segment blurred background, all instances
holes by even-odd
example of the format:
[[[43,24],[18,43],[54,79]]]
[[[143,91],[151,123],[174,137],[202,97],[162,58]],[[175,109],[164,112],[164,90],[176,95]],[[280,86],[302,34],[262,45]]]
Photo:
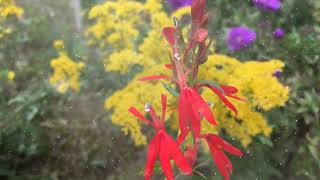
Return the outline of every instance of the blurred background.
[[[0,179],[17,180],[23,179],[38,180],[89,179],[105,180],[142,179],[147,149],[145,145],[140,145],[118,125],[112,123],[112,111],[105,108],[105,100],[119,90],[125,87],[142,68],[138,66],[130,66],[130,70],[124,75],[116,71],[106,71],[104,62],[106,54],[110,53],[117,48],[106,44],[113,42],[112,37],[105,41],[100,36],[89,29],[99,22],[91,10],[98,5],[105,4],[105,0],[0,0]],[[279,82],[290,89],[289,98],[285,105],[261,112],[272,130],[270,135],[255,135],[247,146],[235,140],[235,144],[246,153],[243,158],[231,158],[234,168],[231,179],[261,180],[276,179],[306,179],[315,180],[320,179],[320,47],[320,2],[315,0],[283,0],[281,10],[274,12],[258,9],[251,1],[217,0],[208,0],[207,7],[210,17],[210,35],[214,40],[215,52],[236,58],[243,63],[249,60],[263,61],[273,59],[281,59],[285,65],[284,70],[277,75]],[[239,51],[228,50],[226,35],[229,27],[245,25],[256,31],[257,39],[251,46]],[[199,174],[191,178],[177,176],[177,179],[222,179],[214,164],[210,162],[198,167]],[[71,80],[69,84],[59,81],[60,73],[66,70],[57,68],[60,62],[69,67]],[[146,17],[139,26],[142,36],[146,36],[148,28],[152,26]],[[167,1],[161,1],[163,13],[170,14],[174,11]],[[273,30],[279,27],[286,33],[282,38],[274,38]],[[212,159],[208,153],[201,152],[199,159]],[[155,179],[164,179],[157,169]],[[127,102],[128,107],[132,105],[146,102]],[[141,39],[129,43],[141,43]],[[147,3],[142,0],[136,2],[140,4]],[[124,24],[134,23],[125,20]],[[141,20],[131,20],[137,23]],[[263,80],[264,77],[255,77]],[[116,13],[111,11],[105,13]]]

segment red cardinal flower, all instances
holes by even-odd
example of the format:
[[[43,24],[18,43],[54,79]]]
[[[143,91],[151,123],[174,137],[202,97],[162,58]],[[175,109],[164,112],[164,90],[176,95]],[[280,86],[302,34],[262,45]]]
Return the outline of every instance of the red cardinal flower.
[[[236,156],[241,156],[243,155],[241,151],[222,139],[218,136],[213,134],[204,134],[206,135],[201,135],[201,138],[203,138],[207,141],[213,160],[215,163],[218,169],[222,175],[225,179],[225,180],[229,180],[229,173],[232,174],[232,165],[230,161],[223,151],[224,150]]]
[[[247,101],[234,95],[235,94],[239,91],[238,90],[236,87],[231,86],[227,86],[221,85],[221,89],[218,88],[209,84],[197,84],[196,86],[196,90],[197,89],[204,86],[204,87],[208,87],[210,89],[219,96],[219,97],[224,103],[227,107],[233,111],[234,111],[235,114],[237,114],[237,111],[233,104],[226,98],[226,96],[242,101]]]
[[[178,108],[179,120],[180,132],[184,132],[188,130],[189,123],[192,131],[193,131],[195,138],[199,137],[201,128],[201,115],[210,123],[214,125],[216,125],[217,124],[215,119],[207,103],[198,93],[195,89],[185,86],[187,87],[180,87],[180,93],[178,103]]]
[[[246,101],[234,95],[239,91],[234,86],[220,86],[208,81],[197,79],[198,70],[199,66],[207,60],[207,54],[213,40],[207,42],[208,34],[208,14],[205,9],[206,0],[193,0],[191,10],[192,19],[191,34],[186,43],[184,39],[177,18],[174,18],[175,27],[167,27],[163,28],[162,34],[171,47],[173,56],[170,55],[171,63],[164,66],[172,70],[173,74],[172,76],[155,75],[141,78],[140,81],[161,80],[168,80],[174,82],[179,91],[164,83],[164,87],[173,94],[178,97],[178,116],[180,133],[176,142],[166,133],[164,126],[164,120],[166,108],[166,97],[162,94],[162,106],[163,108],[161,120],[158,117],[150,105],[150,114],[153,121],[147,119],[132,106],[129,110],[131,113],[146,123],[152,126],[156,129],[156,134],[152,139],[149,145],[148,154],[145,172],[145,180],[149,180],[152,175],[155,163],[159,156],[160,162],[163,172],[167,179],[172,180],[174,175],[170,162],[171,159],[175,161],[177,166],[186,174],[192,174],[192,167],[196,161],[200,139],[206,139],[213,159],[216,164],[218,169],[226,180],[229,180],[229,173],[232,174],[232,165],[230,161],[223,151],[224,150],[236,156],[242,156],[242,152],[216,135],[210,134],[201,135],[201,120],[203,116],[211,125],[216,125],[216,121],[209,107],[209,104],[200,96],[199,92],[201,87],[206,87],[213,91],[222,101],[226,106],[237,114],[236,108],[227,98],[227,97],[243,101]],[[188,145],[184,154],[180,151],[179,147],[191,130],[194,144]]]
[[[162,115],[160,120],[156,114],[152,106],[150,106],[150,114],[153,121],[151,121],[144,117],[137,109],[133,107],[129,108],[129,112],[130,112],[135,116],[147,124],[153,126],[156,130],[156,135],[152,139],[149,145],[148,154],[144,176],[145,176],[145,180],[150,180],[151,176],[152,176],[155,163],[159,155],[160,163],[161,167],[164,174],[168,180],[174,180],[174,175],[170,161],[172,158],[181,171],[189,175],[193,174],[192,173],[192,169],[188,162],[185,158],[182,152],[180,151],[179,144],[174,141],[167,133],[164,127],[164,123],[166,108],[166,96],[162,94]]]
[[[180,92],[178,103],[179,120],[180,130],[183,134],[187,131],[190,124],[191,129],[194,133],[195,138],[198,138],[200,134],[201,114],[210,124],[217,125],[216,121],[208,105],[204,99],[200,96],[197,90],[187,85],[187,73],[184,73],[181,62],[181,58],[178,52],[180,51],[175,47],[176,43],[175,34],[175,29],[168,27],[163,29],[163,34],[164,36],[172,47],[174,55],[173,65],[177,74],[178,80],[174,82],[179,86]],[[174,79],[166,76],[150,76],[139,79],[143,81],[149,80],[168,79]]]

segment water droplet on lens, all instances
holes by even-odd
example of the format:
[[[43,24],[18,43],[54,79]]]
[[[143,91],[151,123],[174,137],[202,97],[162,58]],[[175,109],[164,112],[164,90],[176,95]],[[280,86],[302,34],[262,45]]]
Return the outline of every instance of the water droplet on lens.
[[[145,106],[145,111],[148,112],[150,111],[151,103],[146,103]]]
[[[211,102],[207,102],[207,103],[209,107],[213,107],[214,105],[215,104]]]
[[[181,58],[179,54],[180,53],[175,53],[174,56],[177,60],[180,60]]]

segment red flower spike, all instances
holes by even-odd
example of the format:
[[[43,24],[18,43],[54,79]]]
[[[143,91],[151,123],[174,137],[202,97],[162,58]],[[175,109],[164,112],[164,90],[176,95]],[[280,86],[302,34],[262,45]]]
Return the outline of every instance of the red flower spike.
[[[147,159],[145,173],[145,180],[150,180],[151,176],[152,176],[155,163],[159,155],[160,162],[163,172],[168,180],[173,180],[174,176],[170,161],[172,158],[176,163],[177,167],[183,172],[189,175],[193,174],[192,173],[192,169],[188,162],[185,158],[183,154],[180,150],[179,146],[167,133],[164,128],[164,121],[166,109],[166,104],[167,100],[165,95],[161,95],[162,103],[162,111],[163,109],[161,120],[159,118],[151,105],[150,110],[150,114],[153,121],[152,122],[146,118],[139,112],[133,107],[129,108],[129,112],[130,112],[144,122],[153,126],[157,130],[156,134],[151,141],[149,146]]]
[[[237,156],[241,156],[243,155],[241,151],[222,139],[218,136],[213,134],[205,134],[200,136],[200,137],[205,139],[207,142],[213,159],[216,164],[217,167],[220,172],[225,179],[225,180],[229,180],[229,171],[231,175],[232,173],[232,165],[230,161],[223,151],[224,150],[232,154]]]

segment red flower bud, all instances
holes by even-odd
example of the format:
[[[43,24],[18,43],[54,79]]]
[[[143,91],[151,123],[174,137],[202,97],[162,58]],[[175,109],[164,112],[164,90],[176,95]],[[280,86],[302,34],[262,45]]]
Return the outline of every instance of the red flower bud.
[[[193,0],[191,8],[192,22],[193,23],[200,23],[202,19],[203,15],[204,17],[205,10],[206,0]]]

